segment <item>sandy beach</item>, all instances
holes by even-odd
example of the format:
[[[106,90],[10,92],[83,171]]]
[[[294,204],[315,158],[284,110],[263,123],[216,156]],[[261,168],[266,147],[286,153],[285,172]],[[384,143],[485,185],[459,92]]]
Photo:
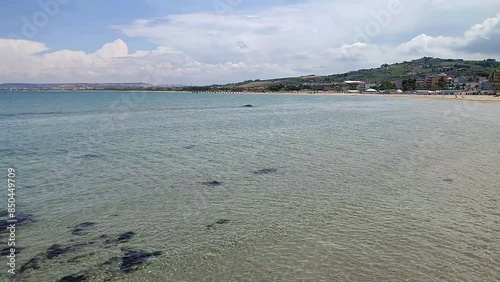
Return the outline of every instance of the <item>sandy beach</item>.
[[[457,97],[454,96],[456,95],[389,95],[392,96],[401,97],[405,98],[428,99],[440,100],[463,101],[475,102],[496,103],[500,103],[500,97],[496,97],[491,95],[457,95]],[[383,96],[387,96],[385,95],[380,95]]]
[[[312,95],[317,96],[341,96],[364,97],[388,97],[399,98],[422,99],[428,99],[450,101],[466,101],[473,102],[496,103],[500,103],[500,97],[496,97],[492,95],[438,95],[434,94],[430,95],[406,94],[372,94],[350,93],[328,92],[231,92],[223,93],[225,92],[220,92],[216,94],[241,94],[264,95],[287,95],[308,96]]]
[[[458,96],[452,95],[426,95],[404,94],[357,94],[353,96],[359,96],[382,97],[395,97],[400,98],[423,99],[443,100],[450,101],[464,101],[475,102],[496,103],[500,103],[500,97],[496,97],[491,95],[456,95]]]

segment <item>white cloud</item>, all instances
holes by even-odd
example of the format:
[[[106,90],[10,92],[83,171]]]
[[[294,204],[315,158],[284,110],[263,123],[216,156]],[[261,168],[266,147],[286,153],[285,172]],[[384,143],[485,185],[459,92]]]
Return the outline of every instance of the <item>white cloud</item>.
[[[332,1],[319,0],[308,0],[300,4],[276,7],[250,13],[237,8],[221,16],[214,11],[202,13],[181,14],[149,19],[138,19],[130,24],[112,27],[132,40],[136,37],[145,38],[159,47],[153,50],[141,50],[131,53],[125,41],[118,39],[91,53],[69,50],[51,52],[45,44],[35,41],[0,39],[1,65],[0,78],[5,81],[61,82],[78,81],[86,82],[141,81],[153,83],[167,83],[204,84],[308,74],[328,74],[418,58],[423,56],[450,57],[469,59],[500,58],[500,50],[495,46],[500,46],[500,14],[493,16],[490,11],[500,11],[500,2],[489,0],[473,3],[469,1],[427,0],[406,1],[390,0],[357,1],[345,0]]]
[[[248,65],[244,62],[226,62],[214,64],[202,63],[193,59],[184,53],[169,47],[161,46],[154,50],[147,51],[141,50],[129,55],[126,43],[120,39],[106,44],[100,49],[93,53],[87,54],[81,51],[64,50],[42,54],[36,54],[48,50],[47,46],[41,43],[32,41],[8,39],[0,39],[0,52],[8,55],[2,58],[2,68],[0,68],[0,77],[7,78],[4,82],[119,82],[131,81],[156,84],[173,83],[193,83],[197,77],[199,83],[210,83],[214,81],[222,81],[226,77],[234,77],[238,79],[245,79],[249,76],[258,76],[263,74],[271,76],[277,73],[287,73],[289,71],[276,64],[266,63]]]
[[[26,40],[17,40],[1,39],[0,37],[0,50],[1,54],[6,56],[23,55],[30,55],[48,50],[48,47],[44,44],[39,42],[35,42]]]
[[[439,36],[435,37],[424,34],[418,36],[409,41],[398,46],[397,51],[409,54],[424,54],[439,57],[467,57],[484,58],[485,56],[492,55],[496,56],[500,55],[500,51],[497,47],[500,40],[500,13],[494,17],[486,19],[483,23],[474,25],[461,36]]]
[[[126,44],[123,40],[119,39],[111,43],[107,43],[99,50],[95,53],[93,54],[97,57],[102,58],[110,58],[123,57],[128,55],[128,48]]]

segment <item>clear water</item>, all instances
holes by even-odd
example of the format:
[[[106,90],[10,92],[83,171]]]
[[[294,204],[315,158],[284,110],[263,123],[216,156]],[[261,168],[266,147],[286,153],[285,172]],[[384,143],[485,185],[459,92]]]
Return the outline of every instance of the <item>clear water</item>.
[[[17,258],[17,269],[32,258],[44,254],[52,244],[67,246],[92,242],[51,260],[42,259],[38,268],[17,275],[16,281],[56,281],[67,274],[84,273],[89,281],[485,281],[500,281],[500,108],[495,104],[371,97],[233,95],[164,93],[68,92],[0,92],[0,170],[5,181],[8,167],[16,168],[18,213],[33,214],[35,221],[17,229],[17,242],[23,249]],[[163,251],[163,255],[151,258],[130,273],[120,272],[119,265],[103,267],[110,257],[121,256],[127,248],[151,251]],[[113,236],[130,231],[137,233],[131,241],[114,245],[103,245],[101,235]],[[72,235],[72,227],[83,222],[97,222],[84,236]],[[7,267],[3,256],[0,280],[6,277]],[[276,169],[276,173],[254,174],[260,169]],[[6,207],[7,186],[4,182],[2,206]],[[220,181],[222,185],[211,187],[203,184],[208,181]],[[252,103],[254,108],[240,107]],[[222,218],[230,222],[217,224]]]

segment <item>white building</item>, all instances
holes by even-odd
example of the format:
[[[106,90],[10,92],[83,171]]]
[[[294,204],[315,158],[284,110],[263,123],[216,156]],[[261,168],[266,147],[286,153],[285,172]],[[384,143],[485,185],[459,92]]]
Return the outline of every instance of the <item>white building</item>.
[[[362,81],[345,81],[343,82],[349,86],[349,90],[356,90],[360,92],[364,92],[366,89],[366,83]]]

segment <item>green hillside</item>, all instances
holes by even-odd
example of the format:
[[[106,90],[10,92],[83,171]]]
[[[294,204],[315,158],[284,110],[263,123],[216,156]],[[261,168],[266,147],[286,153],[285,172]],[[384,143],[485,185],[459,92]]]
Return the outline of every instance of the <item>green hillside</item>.
[[[208,88],[229,89],[266,87],[272,89],[274,85],[278,85],[291,87],[296,86],[297,87],[318,84],[330,84],[341,83],[347,80],[357,80],[364,81],[368,83],[380,83],[384,81],[392,81],[408,79],[414,79],[428,75],[444,73],[456,77],[465,77],[471,81],[475,81],[482,77],[489,77],[492,71],[496,68],[500,67],[500,63],[494,59],[490,59],[479,61],[471,61],[459,59],[442,59],[429,57],[425,57],[420,59],[411,61],[407,61],[390,65],[385,64],[378,68],[366,69],[339,74],[323,76],[310,75],[308,76],[284,78],[265,80],[254,80],[231,84],[223,85],[215,85],[202,88]]]
[[[326,76],[325,78],[333,80],[335,82],[340,82],[347,79],[354,80],[360,80],[368,82],[380,82],[386,80],[401,80],[407,78],[416,78],[420,76],[443,73],[457,77],[488,77],[493,69],[500,66],[500,63],[493,59],[478,61],[468,61],[456,59],[444,59],[424,57],[422,59],[390,65],[385,64],[378,68],[360,70],[342,74]]]

